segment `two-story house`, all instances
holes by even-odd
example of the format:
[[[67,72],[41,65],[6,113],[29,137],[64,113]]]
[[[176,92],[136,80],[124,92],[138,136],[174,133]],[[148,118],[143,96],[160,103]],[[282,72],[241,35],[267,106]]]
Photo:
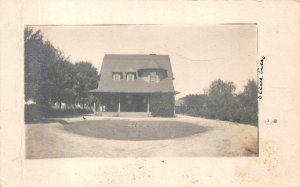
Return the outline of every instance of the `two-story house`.
[[[151,112],[150,110],[149,97],[155,93],[171,93],[175,96],[176,92],[173,85],[173,75],[169,55],[158,55],[154,54],[146,55],[122,55],[110,54],[104,56],[100,74],[101,76],[98,86],[98,88],[90,91],[94,96],[99,98],[99,102],[95,105],[96,111],[113,112]]]

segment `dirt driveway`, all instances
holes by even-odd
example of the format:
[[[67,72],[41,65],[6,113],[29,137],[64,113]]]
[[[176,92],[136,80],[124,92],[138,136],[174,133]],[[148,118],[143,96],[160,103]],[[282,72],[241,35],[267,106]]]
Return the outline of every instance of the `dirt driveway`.
[[[185,116],[180,115],[176,118],[124,118],[127,120],[137,121],[141,120],[160,121],[179,121],[192,123],[209,129],[204,132],[176,139],[138,141],[116,140],[112,140],[96,138],[81,135],[66,131],[61,121],[45,124],[34,124],[26,125],[26,158],[30,159],[51,158],[80,157],[182,157],[219,156],[257,156],[258,139],[257,135],[258,128],[253,126],[228,122]],[[105,118],[89,116],[87,120],[119,120],[123,118]],[[70,118],[68,119],[60,119],[69,123],[82,120],[82,118]]]

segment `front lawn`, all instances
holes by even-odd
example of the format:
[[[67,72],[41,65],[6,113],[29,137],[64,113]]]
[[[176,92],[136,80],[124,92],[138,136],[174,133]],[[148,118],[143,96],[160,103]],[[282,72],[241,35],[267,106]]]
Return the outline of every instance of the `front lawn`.
[[[142,140],[155,140],[170,139],[184,137],[199,133],[205,132],[207,128],[194,124],[185,122],[169,121],[140,121],[118,120],[84,120],[86,121],[81,121],[70,123],[64,126],[64,130],[74,133],[86,136],[100,138],[104,139],[127,140],[133,140],[137,141]]]

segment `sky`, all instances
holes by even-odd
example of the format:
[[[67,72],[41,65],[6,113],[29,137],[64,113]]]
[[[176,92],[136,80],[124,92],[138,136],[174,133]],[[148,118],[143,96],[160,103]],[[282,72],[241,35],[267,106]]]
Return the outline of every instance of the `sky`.
[[[90,62],[100,71],[103,58],[105,54],[166,54],[170,56],[173,73],[175,78],[174,83],[175,90],[181,92],[176,97],[177,99],[188,94],[201,94],[204,90],[208,88],[211,82],[219,78],[225,81],[230,81],[234,82],[237,88],[236,93],[241,92],[249,79],[256,79],[257,75],[257,25],[251,25],[171,25],[103,25],[101,26],[37,26],[33,28],[42,30],[45,40],[49,40],[53,45],[63,51],[66,57],[69,57],[71,62],[86,61]]]

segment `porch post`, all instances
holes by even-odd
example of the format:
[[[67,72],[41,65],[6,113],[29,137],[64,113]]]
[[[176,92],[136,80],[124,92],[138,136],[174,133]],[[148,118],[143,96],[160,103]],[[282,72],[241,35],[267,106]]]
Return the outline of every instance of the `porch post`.
[[[175,95],[173,96],[174,98],[174,109],[173,114],[175,118],[176,115],[176,110],[175,99]]]
[[[96,102],[94,100],[94,104],[93,109],[95,115],[96,112]]]
[[[147,111],[149,114],[149,96],[147,96]]]
[[[118,103],[118,111],[120,114],[120,96],[119,94]]]
[[[176,116],[176,112],[175,99],[174,101],[174,105],[173,110],[174,108],[173,113],[174,118]]]

